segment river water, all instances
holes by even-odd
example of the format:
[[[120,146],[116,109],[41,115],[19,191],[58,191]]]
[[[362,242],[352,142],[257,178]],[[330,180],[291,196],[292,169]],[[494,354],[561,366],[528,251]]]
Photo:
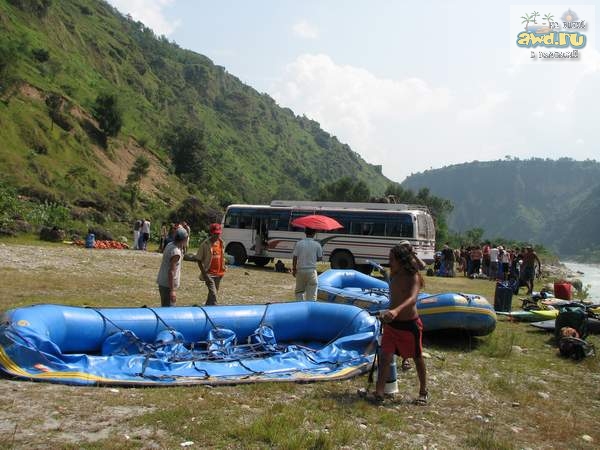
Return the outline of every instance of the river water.
[[[564,261],[565,266],[573,272],[583,272],[581,273],[577,273],[577,277],[581,280],[584,286],[590,285],[588,299],[592,300],[596,302],[600,302],[600,264],[586,264],[574,262]]]

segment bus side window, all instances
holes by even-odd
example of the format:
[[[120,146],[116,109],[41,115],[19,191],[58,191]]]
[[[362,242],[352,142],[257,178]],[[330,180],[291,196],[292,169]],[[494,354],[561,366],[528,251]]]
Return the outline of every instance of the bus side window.
[[[225,228],[237,228],[239,215],[234,214],[230,214],[226,216],[224,224]]]
[[[392,224],[388,224],[386,230],[386,235],[394,237],[408,237],[413,238],[413,225],[410,223],[394,223]]]
[[[402,236],[405,237],[409,237],[413,238],[414,236],[414,227],[412,223],[408,223],[406,224],[402,224]]]
[[[373,224],[369,223],[363,223],[362,225],[362,229],[361,234],[364,235],[372,235],[373,233]]]
[[[377,236],[385,236],[385,223],[376,223],[374,224],[373,225],[373,229],[371,234]]]
[[[350,234],[355,235],[361,235],[362,233],[362,222],[352,221],[350,227],[350,231],[349,229]]]
[[[290,212],[288,211],[282,211],[278,212],[276,217],[272,219],[277,223],[275,225],[270,228],[272,229],[276,229],[280,231],[287,231],[288,229],[288,225],[290,218]]]
[[[396,237],[400,237],[401,235],[401,224],[397,223],[388,223],[386,227],[386,234],[387,236]]]

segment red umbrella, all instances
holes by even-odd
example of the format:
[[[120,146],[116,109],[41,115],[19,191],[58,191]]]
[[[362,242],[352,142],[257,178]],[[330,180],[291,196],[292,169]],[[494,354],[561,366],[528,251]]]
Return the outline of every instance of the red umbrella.
[[[326,216],[313,214],[314,215],[309,215],[298,218],[292,221],[291,225],[301,228],[310,228],[319,231],[328,231],[343,228],[343,226],[336,220],[330,217]]]

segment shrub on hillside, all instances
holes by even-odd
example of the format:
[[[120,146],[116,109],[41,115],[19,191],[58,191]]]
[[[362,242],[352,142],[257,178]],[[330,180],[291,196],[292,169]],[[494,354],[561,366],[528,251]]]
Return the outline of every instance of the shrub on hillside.
[[[108,94],[104,93],[99,95],[96,99],[93,109],[94,118],[98,121],[100,127],[105,134],[109,136],[116,136],[120,131],[122,124],[122,114],[118,106],[117,97],[112,94]]]
[[[88,232],[94,234],[96,240],[106,240],[110,241],[114,240],[113,236],[111,232],[101,227],[97,226],[93,226],[89,228]]]
[[[52,3],[52,0],[9,0],[9,3],[22,10],[27,12],[32,13],[39,17],[44,17],[47,13]]]
[[[45,227],[45,226],[40,229],[40,240],[48,241],[53,242],[61,242],[65,239],[66,235],[65,231],[57,227]]]
[[[201,231],[206,229],[211,222],[221,222],[222,212],[218,206],[206,203],[198,198],[192,196],[184,200],[178,208],[169,214],[169,221],[176,222],[186,221],[190,226],[193,231]]]
[[[37,225],[41,225],[49,227],[53,227],[66,228],[71,225],[71,217],[69,208],[59,204],[53,203],[45,202],[38,204],[33,204],[26,214],[26,219],[30,222]]]
[[[94,208],[88,207],[80,207],[76,206],[70,208],[70,214],[72,219],[76,221],[90,223],[104,224],[106,220],[104,214]]]
[[[49,51],[46,49],[42,48],[32,49],[32,53],[35,59],[39,62],[47,62],[50,57]]]
[[[55,123],[60,127],[66,131],[70,131],[73,127],[73,125],[66,115],[63,114],[63,110],[64,98],[60,94],[52,93],[46,97],[45,102],[48,108],[49,116],[51,117],[53,125]]]
[[[19,204],[16,191],[11,187],[0,182],[0,228],[4,228],[11,224],[19,210]]]
[[[177,125],[166,133],[162,138],[163,144],[168,148],[175,171],[175,173],[185,179],[192,180],[196,183],[204,177],[205,166],[208,155],[208,149],[205,140],[204,130],[200,127]]]

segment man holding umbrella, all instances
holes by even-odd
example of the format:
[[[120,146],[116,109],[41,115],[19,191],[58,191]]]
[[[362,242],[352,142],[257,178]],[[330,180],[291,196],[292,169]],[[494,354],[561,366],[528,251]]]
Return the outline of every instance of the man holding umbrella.
[[[293,264],[292,273],[296,280],[295,295],[297,300],[316,300],[317,292],[317,261],[322,260],[323,252],[322,248],[319,242],[314,239],[315,231],[314,229],[306,227],[305,232],[306,237],[296,243],[293,253]]]

